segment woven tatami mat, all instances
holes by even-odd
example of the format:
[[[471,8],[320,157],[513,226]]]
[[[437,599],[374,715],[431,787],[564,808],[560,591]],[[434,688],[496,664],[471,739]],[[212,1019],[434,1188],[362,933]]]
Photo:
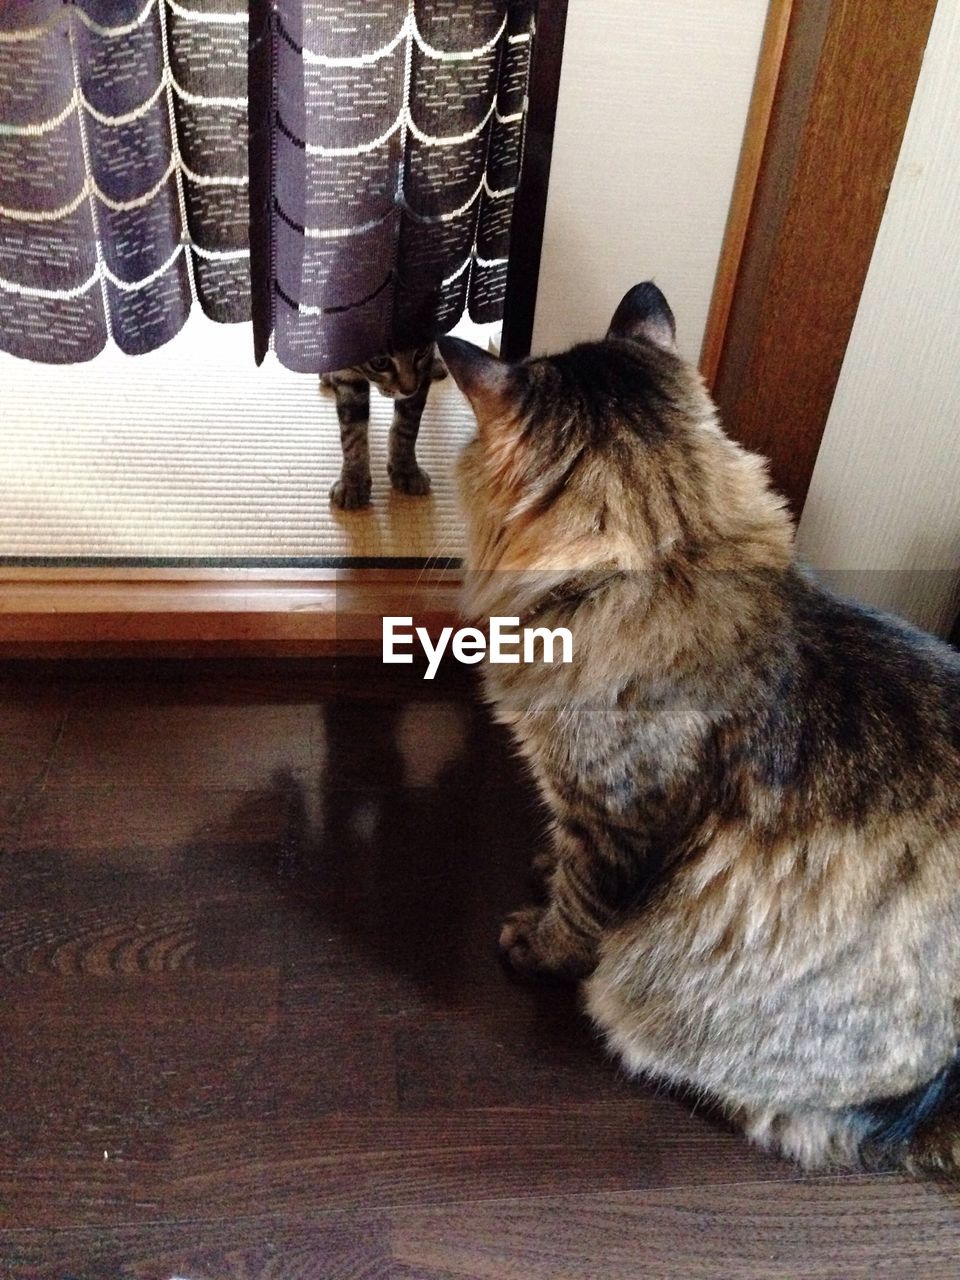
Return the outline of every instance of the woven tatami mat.
[[[450,379],[434,385],[422,424],[418,456],[434,481],[428,499],[393,494],[385,472],[386,439],[393,403],[374,393],[371,397],[373,504],[366,512],[342,513],[331,509],[327,493],[339,471],[340,447],[334,400],[319,391],[317,378],[288,372],[270,355],[261,369],[254,367],[247,326],[219,326],[196,314],[173,343],[146,356],[130,358],[111,347],[86,366],[37,366],[0,354],[0,557],[3,563],[196,562],[290,560],[324,563],[461,556],[462,545],[452,472],[457,453],[474,428],[469,409]]]

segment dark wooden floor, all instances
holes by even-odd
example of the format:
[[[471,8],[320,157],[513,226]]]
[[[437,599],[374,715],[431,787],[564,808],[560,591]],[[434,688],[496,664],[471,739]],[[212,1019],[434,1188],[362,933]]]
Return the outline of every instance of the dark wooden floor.
[[[960,1273],[960,1198],[897,1178],[802,1178],[677,1101],[617,1077],[565,987],[520,985],[501,970],[494,946],[499,916],[528,897],[525,868],[543,822],[506,744],[464,682],[425,684],[410,669],[278,663],[254,665],[4,666],[0,672],[0,1273],[5,1279],[370,1280],[594,1280],[664,1277],[957,1277]]]

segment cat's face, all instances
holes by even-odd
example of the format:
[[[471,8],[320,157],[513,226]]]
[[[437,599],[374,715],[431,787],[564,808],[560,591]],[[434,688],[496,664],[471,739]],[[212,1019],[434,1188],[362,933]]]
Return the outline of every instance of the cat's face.
[[[404,399],[414,394],[429,377],[434,354],[434,344],[430,343],[424,346],[392,354],[375,357],[358,368],[369,381],[377,386],[383,394],[395,399]]]
[[[596,569],[645,570],[682,557],[692,563],[703,559],[708,547],[771,526],[771,554],[782,560],[789,539],[779,501],[768,492],[762,464],[723,436],[698,372],[675,352],[673,316],[661,292],[652,285],[640,285],[625,296],[603,341],[579,345],[560,355],[507,365],[458,340],[440,339],[441,352],[453,376],[473,404],[479,432],[460,457],[459,479],[468,532],[468,569],[557,571]]]

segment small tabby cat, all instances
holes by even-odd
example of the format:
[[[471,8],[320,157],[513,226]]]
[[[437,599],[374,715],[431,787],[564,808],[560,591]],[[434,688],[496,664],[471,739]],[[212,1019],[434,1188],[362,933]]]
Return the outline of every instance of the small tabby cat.
[[[903,622],[831,596],[793,562],[793,531],[782,502],[769,488],[762,461],[724,436],[698,373],[675,352],[673,315],[659,290],[647,283],[625,295],[605,340],[511,367],[458,340],[441,339],[440,352],[477,413],[478,432],[459,463],[469,533],[466,602],[471,615],[519,617],[523,625],[570,628],[574,662],[487,666],[487,692],[531,766],[553,819],[550,847],[537,861],[549,874],[547,905],[526,907],[505,920],[499,943],[513,967],[582,977],[588,1010],[628,1069],[713,1097],[752,1138],[809,1166],[890,1166],[957,1173],[960,1156],[960,654]]]
[[[412,495],[426,495],[430,489],[430,476],[417,463],[414,450],[431,381],[446,378],[446,370],[436,354],[435,344],[430,343],[418,348],[376,357],[365,363],[321,376],[321,385],[332,389],[335,393],[343,456],[341,474],[329,493],[332,503],[342,509],[356,509],[369,505],[371,489],[368,437],[370,383],[374,384],[381,393],[394,399],[395,406],[388,444],[388,471],[393,489]]]

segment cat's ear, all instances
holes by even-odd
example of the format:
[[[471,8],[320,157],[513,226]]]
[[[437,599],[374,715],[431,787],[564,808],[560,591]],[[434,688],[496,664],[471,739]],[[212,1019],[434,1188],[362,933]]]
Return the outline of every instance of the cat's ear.
[[[467,341],[443,335],[438,340],[438,347],[448,369],[460,389],[471,403],[480,424],[503,415],[512,406],[517,390],[516,368]]]
[[[674,316],[663,294],[656,285],[648,281],[635,286],[623,297],[611,321],[607,336],[631,339],[643,338],[669,351],[676,351],[675,339],[676,329]]]

